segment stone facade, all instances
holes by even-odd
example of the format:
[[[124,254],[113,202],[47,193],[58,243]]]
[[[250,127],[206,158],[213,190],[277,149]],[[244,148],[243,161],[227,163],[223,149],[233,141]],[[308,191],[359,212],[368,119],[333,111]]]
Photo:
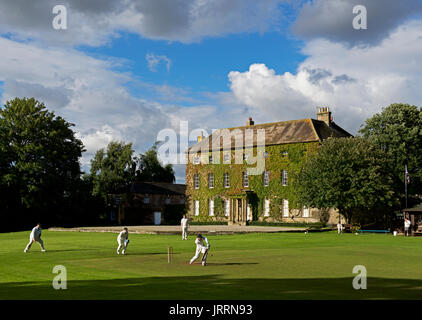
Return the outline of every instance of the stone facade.
[[[116,222],[120,225],[150,225],[155,223],[154,212],[160,212],[161,219],[160,224],[165,222],[165,212],[173,206],[177,206],[183,209],[186,204],[185,198],[186,186],[182,184],[143,182],[133,184],[126,190],[122,190],[122,192],[112,196],[119,201],[114,201],[114,210],[116,213]]]
[[[304,207],[299,203],[291,181],[309,155],[316,152],[321,141],[329,137],[346,137],[351,135],[333,123],[329,108],[319,108],[318,120],[308,119],[255,125],[251,117],[244,127],[217,130],[211,136],[201,139],[187,151],[188,163],[186,167],[186,197],[189,207],[188,214],[193,221],[226,221],[230,224],[244,225],[251,221],[286,222],[321,222],[336,223],[340,217],[335,210],[322,210]],[[265,147],[257,139],[259,129],[265,133]],[[248,144],[245,138],[248,130],[254,133],[254,138]],[[241,148],[236,143],[244,139]],[[254,162],[250,160],[262,159],[261,166],[259,161]]]

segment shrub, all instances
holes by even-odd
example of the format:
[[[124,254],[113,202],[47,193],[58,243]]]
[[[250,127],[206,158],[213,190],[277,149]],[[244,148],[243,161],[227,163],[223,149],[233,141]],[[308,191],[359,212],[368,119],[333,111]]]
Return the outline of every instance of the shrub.
[[[184,214],[186,214],[187,210],[186,206],[183,204],[169,204],[171,205],[166,205],[163,211],[164,224],[171,225],[175,224],[179,224]]]

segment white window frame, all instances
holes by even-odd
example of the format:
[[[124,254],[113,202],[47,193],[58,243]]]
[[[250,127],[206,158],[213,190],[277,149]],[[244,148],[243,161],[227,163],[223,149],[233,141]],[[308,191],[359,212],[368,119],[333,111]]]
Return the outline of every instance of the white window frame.
[[[230,177],[229,173],[226,172],[224,175],[224,186],[225,188],[229,188],[230,186]]]
[[[199,214],[199,200],[195,200],[194,203],[194,212],[195,216],[198,216]]]
[[[283,170],[282,173],[282,186],[287,186],[288,182],[288,172],[287,170]]]
[[[269,185],[269,171],[265,170],[267,171],[264,171],[263,176],[263,186],[266,187]]]
[[[249,181],[247,171],[243,171],[245,172],[242,172],[242,183],[243,187],[249,187]]]
[[[195,189],[199,189],[199,173],[195,173],[194,176],[194,187]]]
[[[303,210],[302,217],[305,218],[309,218],[310,216],[310,211],[309,207],[303,206]]]
[[[198,164],[200,164],[200,157],[196,156],[193,158],[193,163],[197,165]]]
[[[252,219],[252,211],[251,204],[247,204],[247,221],[252,221],[253,217]]]
[[[213,173],[209,173],[208,176],[208,185],[209,189],[215,188],[214,187],[214,175]]]
[[[231,154],[227,153],[223,155],[223,161],[226,162],[230,162],[230,155]]]
[[[266,217],[270,216],[270,200],[268,199],[264,199],[264,216]]]
[[[209,199],[209,216],[214,216],[214,201],[213,199]]]
[[[289,203],[287,199],[283,199],[283,217],[289,217]]]
[[[225,215],[227,218],[230,214],[230,200],[226,199],[228,200],[225,200]]]

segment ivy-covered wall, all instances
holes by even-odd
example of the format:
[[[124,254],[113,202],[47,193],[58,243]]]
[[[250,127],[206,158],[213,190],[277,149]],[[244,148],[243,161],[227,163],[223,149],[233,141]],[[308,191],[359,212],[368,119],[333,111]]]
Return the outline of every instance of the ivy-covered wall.
[[[230,150],[232,162],[228,165],[222,161],[226,151],[219,153],[220,159],[220,164],[206,163],[210,154],[204,154],[200,155],[201,160],[200,164],[194,164],[193,157],[195,156],[190,154],[186,168],[187,200],[190,206],[189,215],[195,221],[227,220],[224,214],[224,199],[235,196],[246,195],[245,190],[253,191],[252,196],[248,195],[248,201],[251,205],[254,220],[283,221],[282,199],[288,199],[290,212],[300,212],[301,205],[292,186],[292,181],[295,175],[300,169],[303,162],[309,155],[317,151],[319,145],[319,142],[300,143],[266,146],[265,170],[269,171],[269,186],[263,186],[263,175],[249,175],[249,187],[243,187],[242,173],[249,167],[256,167],[256,165],[248,165],[246,161],[241,164],[234,164],[235,150]],[[270,199],[270,217],[264,217],[264,199]],[[288,182],[286,187],[282,185],[282,170],[288,170]],[[209,199],[214,199],[214,216],[209,216]],[[224,187],[224,176],[225,172],[229,173],[230,185],[229,189]],[[209,173],[214,173],[214,187],[209,189],[208,178]],[[193,201],[199,200],[199,215],[195,217]],[[194,189],[194,177],[195,173],[199,174],[199,189]],[[310,211],[311,218],[314,210]],[[253,154],[256,155],[256,149]]]

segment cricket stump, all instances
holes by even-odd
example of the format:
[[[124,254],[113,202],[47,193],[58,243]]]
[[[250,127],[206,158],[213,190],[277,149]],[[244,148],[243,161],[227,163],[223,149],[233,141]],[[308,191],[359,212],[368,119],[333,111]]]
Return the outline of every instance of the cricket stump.
[[[168,248],[168,263],[171,263],[173,260],[173,249],[170,245]]]

